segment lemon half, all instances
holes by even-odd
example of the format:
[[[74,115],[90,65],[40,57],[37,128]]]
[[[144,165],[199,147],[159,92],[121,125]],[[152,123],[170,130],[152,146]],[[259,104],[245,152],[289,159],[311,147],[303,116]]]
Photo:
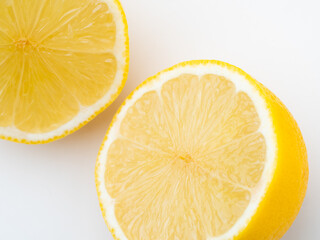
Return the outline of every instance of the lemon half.
[[[124,13],[118,0],[33,0],[5,0],[0,2],[0,138],[27,143],[45,143],[63,137],[81,127],[109,105],[119,94],[126,80],[128,69],[128,36],[127,25]]]
[[[169,240],[182,239],[186,240],[203,239],[219,240],[232,239],[251,240],[280,239],[292,223],[298,213],[306,191],[308,176],[308,170],[306,148],[300,131],[294,119],[282,103],[265,87],[240,69],[226,63],[215,61],[191,61],[179,64],[161,72],[143,82],[125,101],[115,116],[101,147],[96,166],[96,183],[100,204],[104,218],[115,239],[150,239]]]

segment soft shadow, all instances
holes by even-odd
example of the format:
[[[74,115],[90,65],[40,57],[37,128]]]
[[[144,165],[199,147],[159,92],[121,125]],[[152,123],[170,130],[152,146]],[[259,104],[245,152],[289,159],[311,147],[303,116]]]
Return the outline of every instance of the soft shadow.
[[[309,226],[308,223],[310,224],[311,221],[306,220],[311,218],[314,214],[313,215],[314,210],[312,206],[312,201],[307,192],[307,197],[306,197],[298,215],[296,219],[288,231],[283,237],[282,240],[293,240],[310,239],[312,239],[308,237],[312,237],[307,233],[312,233],[310,232],[314,231],[314,226]]]

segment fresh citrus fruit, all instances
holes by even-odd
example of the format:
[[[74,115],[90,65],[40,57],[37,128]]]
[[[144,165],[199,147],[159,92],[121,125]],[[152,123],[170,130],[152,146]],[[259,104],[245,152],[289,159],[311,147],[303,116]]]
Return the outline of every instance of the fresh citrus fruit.
[[[63,137],[81,127],[109,105],[117,96],[124,85],[128,70],[128,34],[126,21],[124,13],[118,0],[33,0],[2,0],[0,4],[0,138],[27,143],[45,143]]]
[[[226,63],[215,61],[192,61],[179,64],[158,74],[142,83],[126,100],[115,116],[101,148],[96,164],[96,182],[101,208],[106,222],[116,239],[173,239],[212,239],[271,240],[279,239],[286,231],[294,220],[301,206],[307,187],[308,172],[306,148],[297,124],[285,106],[267,89],[240,69]]]

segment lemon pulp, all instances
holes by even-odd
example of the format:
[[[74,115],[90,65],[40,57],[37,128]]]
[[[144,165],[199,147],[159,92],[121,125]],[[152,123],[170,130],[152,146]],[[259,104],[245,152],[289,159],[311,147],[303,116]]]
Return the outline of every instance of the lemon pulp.
[[[213,74],[200,76],[193,74],[182,74],[177,77],[169,80],[163,84],[160,90],[153,90],[145,93],[127,109],[126,114],[120,124],[118,137],[111,143],[108,149],[104,175],[106,191],[114,201],[114,212],[117,222],[128,239],[205,239],[222,235],[232,228],[247,208],[262,176],[266,160],[266,140],[259,130],[261,123],[253,102],[245,92],[236,90],[235,85],[224,77]]]
[[[0,127],[12,127],[28,133],[40,133],[49,132],[56,129],[74,118],[80,110],[93,104],[103,97],[111,87],[117,71],[117,59],[113,53],[116,37],[116,25],[106,1],[78,0],[63,1],[37,0],[33,1],[23,0],[7,0],[0,2]]]

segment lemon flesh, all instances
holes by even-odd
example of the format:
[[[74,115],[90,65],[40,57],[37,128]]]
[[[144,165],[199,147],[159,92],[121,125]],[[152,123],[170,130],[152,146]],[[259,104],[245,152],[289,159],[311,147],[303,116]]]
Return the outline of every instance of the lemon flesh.
[[[122,82],[118,81],[114,86],[115,79],[119,68],[123,68],[122,61],[124,57],[123,52],[117,49],[117,31],[121,32],[123,29],[117,29],[118,16],[114,16],[115,3],[111,1],[73,0],[66,1],[60,0],[53,1],[47,0],[38,0],[32,1],[24,0],[0,1],[0,128],[11,128],[19,132],[38,134],[52,132],[77,117],[79,112],[88,112],[88,116],[82,118],[85,120],[92,116],[97,109],[90,108],[114,88],[119,88]],[[111,100],[110,96],[105,103]]]
[[[115,201],[115,216],[128,239],[202,239],[222,235],[232,227],[248,207],[251,197],[251,192],[257,185],[264,169],[266,157],[266,143],[263,135],[259,132],[260,120],[253,103],[246,93],[236,90],[235,85],[226,78],[212,74],[201,76],[190,74],[182,74],[164,83],[159,91],[150,91],[144,94],[129,108],[121,123],[119,137],[110,146],[107,156],[105,179],[106,190]]]

